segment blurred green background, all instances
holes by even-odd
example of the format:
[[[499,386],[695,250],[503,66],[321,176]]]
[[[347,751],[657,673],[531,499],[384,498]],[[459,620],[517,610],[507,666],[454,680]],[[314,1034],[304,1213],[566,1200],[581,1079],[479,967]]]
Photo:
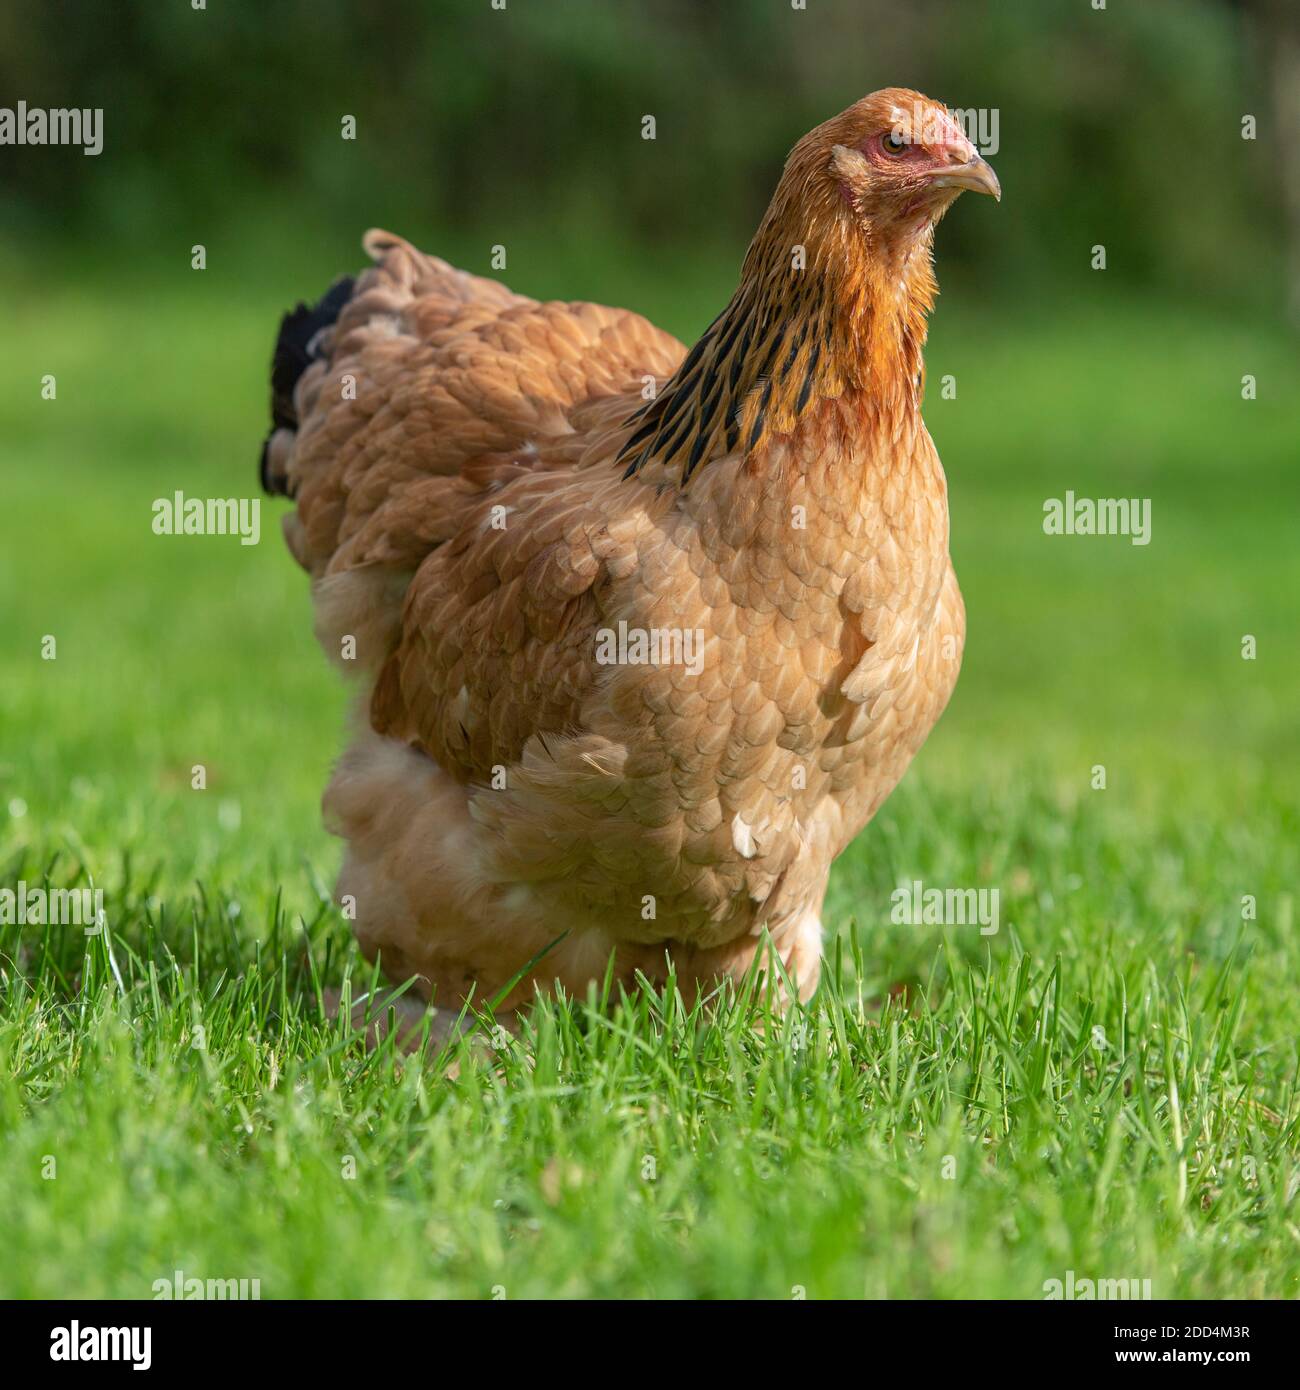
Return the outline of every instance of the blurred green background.
[[[1297,19],[1288,0],[1118,0],[1099,12],[1089,0],[811,0],[800,10],[786,0],[566,0],[562,3],[425,0],[212,0],[199,12],[186,1],[97,5],[81,0],[15,0],[0,18],[0,87],[32,105],[104,107],[107,149],[95,160],[37,150],[5,150],[2,228],[17,247],[45,246],[54,235],[114,257],[130,252],[162,273],[179,245],[205,241],[214,268],[271,257],[277,270],[346,264],[355,254],[357,228],[378,222],[486,264],[486,244],[507,242],[515,272],[543,292],[615,296],[626,287],[628,260],[647,261],[662,272],[708,252],[734,258],[743,247],[794,138],[869,90],[912,85],[955,106],[1000,113],[999,169],[1009,197],[998,218],[965,216],[943,231],[945,278],[958,267],[1023,294],[1078,277],[1086,244],[1105,242],[1113,279],[1238,311],[1244,302],[1266,309],[1278,301],[1296,120]],[[342,115],[357,117],[356,142],[339,138]],[[639,139],[644,113],[657,117],[658,139]],[[1241,140],[1244,115],[1257,118],[1258,139]],[[574,265],[590,267],[580,287],[570,278]]]
[[[875,87],[909,84],[954,106],[998,111],[1002,202],[964,198],[939,228],[926,413],[950,479],[953,551],[968,608],[969,644],[954,701],[898,792],[834,871],[827,921],[863,943],[868,1001],[925,978],[943,998],[949,958],[1015,982],[1016,951],[1066,962],[1069,1000],[1151,998],[1149,971],[1170,982],[1230,961],[1242,1028],[1235,1047],[1280,1153],[1294,1148],[1297,817],[1296,485],[1300,430],[1296,328],[1300,50],[1293,5],[1196,0],[929,2],[605,0],[529,3],[303,0],[92,4],[12,0],[0,14],[0,105],[104,107],[105,151],[0,147],[0,257],[8,314],[0,357],[0,880],[96,881],[109,889],[113,927],[147,976],[168,946],[198,980],[260,978],[254,944],[280,905],[290,923],[320,924],[340,851],[319,826],[318,797],[342,740],[345,694],[312,640],[307,584],[276,535],[282,501],[263,502],[261,544],[152,535],[154,498],[254,496],[278,314],[360,264],[360,233],[379,224],[482,274],[500,243],[515,291],[631,305],[689,342],[724,304],[788,148],[804,131]],[[269,1159],[229,1138],[250,1092],[240,1072],[212,1108],[207,1176],[155,1186],[100,1167],[104,1134],[130,1130],[167,1153],[169,1092],[84,1053],[73,1008],[61,1023],[17,1030],[0,1119],[34,1161],[54,1146],[94,1182],[32,1195],[29,1167],[6,1190],[19,1290],[139,1291],[183,1240],[218,1270],[249,1192],[279,1192]],[[419,1192],[346,1235],[298,1196],[276,1291],[411,1291],[430,1275]],[[1205,1215],[1150,1257],[1171,1291],[1295,1292],[1297,1268],[1288,1196],[1275,1210],[1267,1259]],[[909,1263],[913,1196],[894,1194],[872,1220],[899,1222],[868,1288],[1032,1293],[1039,1256],[985,1263],[980,1223],[952,1267]],[[913,879],[1002,889],[1004,930],[935,963],[942,930],[891,927],[889,891]],[[1065,495],[1150,498],[1152,543],[1043,535],[1043,502]],[[728,1274],[702,1277],[666,1247],[660,1289],[753,1291],[741,1241],[768,1189],[731,1215],[701,1198]],[[1115,1271],[1152,1204],[1132,1186],[1133,1212],[1118,1220],[1102,1199],[1076,1224],[1053,1218],[1049,1274],[1105,1240]],[[555,1215],[535,1253],[539,1280],[567,1267],[575,1289],[623,1289],[642,1254],[609,1255],[608,1285],[583,1281],[584,1251],[619,1246]],[[1009,1206],[1044,1213],[1068,1185],[1009,1119],[1029,1181]],[[47,994],[75,1001],[80,942],[41,964]],[[17,998],[30,944],[19,931],[0,949],[0,976]],[[534,1181],[490,1143],[485,1192]],[[762,1228],[761,1244],[794,1238],[804,1218]],[[312,1118],[323,1155],[336,1143],[330,1110]],[[478,1288],[489,1262],[467,1254],[462,1288]],[[386,1241],[408,1251],[412,1274],[382,1264]],[[1201,1099],[1208,1127],[1232,1107],[1214,1093]],[[188,1075],[181,1041],[156,1064]],[[371,1124],[348,1098],[338,1128]],[[392,1137],[393,1171],[405,1173],[405,1133]],[[1082,1109],[1071,1140],[1094,1158]],[[511,1223],[485,1198],[483,1222]],[[147,1223],[119,1219],[148,1201]]]

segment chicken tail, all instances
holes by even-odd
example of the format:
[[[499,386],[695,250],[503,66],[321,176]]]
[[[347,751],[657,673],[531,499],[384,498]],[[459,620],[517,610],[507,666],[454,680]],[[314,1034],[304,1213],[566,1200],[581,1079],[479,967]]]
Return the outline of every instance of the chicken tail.
[[[271,402],[272,428],[261,448],[260,475],[263,490],[274,495],[291,496],[288,476],[283,466],[284,450],[273,447],[279,430],[296,431],[298,419],[294,403],[294,388],[307,367],[319,356],[322,333],[333,325],[352,295],[355,283],[353,277],[342,277],[334,283],[313,307],[301,302],[282,318],[272,360],[271,375]]]

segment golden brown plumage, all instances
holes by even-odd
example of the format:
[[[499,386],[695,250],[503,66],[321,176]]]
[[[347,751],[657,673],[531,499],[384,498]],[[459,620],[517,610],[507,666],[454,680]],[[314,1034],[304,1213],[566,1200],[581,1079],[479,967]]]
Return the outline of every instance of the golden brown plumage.
[[[614,959],[618,977],[662,977],[668,952],[683,980],[704,985],[748,967],[765,928],[806,995],[818,979],[821,904],[830,865],[889,794],[947,702],[959,667],[965,617],[949,558],[945,477],[919,411],[933,224],[964,186],[996,192],[996,181],[941,106],[893,89],[864,99],[799,142],[746,258],[737,294],[691,352],[635,314],[584,303],[536,303],[373,231],[364,244],[376,263],[310,343],[280,341],[276,430],[268,444],[263,473],[298,502],[285,536],[313,580],[318,633],[328,653],[361,678],[355,737],[324,796],[327,820],[349,843],[338,888],[365,949],[399,979],[414,973],[444,1006],[490,996],[563,935],[505,1006],[556,980],[577,991]],[[617,633],[662,635],[660,664],[603,663]]]

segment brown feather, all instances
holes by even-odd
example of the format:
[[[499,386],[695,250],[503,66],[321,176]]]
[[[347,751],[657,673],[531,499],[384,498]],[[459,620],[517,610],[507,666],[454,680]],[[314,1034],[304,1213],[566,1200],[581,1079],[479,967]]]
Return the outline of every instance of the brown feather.
[[[365,241],[374,260],[294,393],[299,430],[276,448],[298,508],[285,522],[290,548],[314,578],[318,632],[328,652],[359,679],[358,731],[325,796],[327,819],[349,842],[339,892],[355,900],[358,936],[395,977],[415,973],[443,1004],[490,993],[562,934],[535,977],[579,989],[614,957],[619,978],[663,977],[665,953],[700,987],[746,968],[767,931],[806,993],[817,981],[821,902],[830,865],[891,791],[947,701],[958,671],[965,618],[948,556],[946,482],[918,408],[925,324],[934,296],[929,226],[913,233],[915,178],[872,182],[863,142],[915,93],[885,92],[864,100],[799,142],[748,252],[736,294],[690,352],[635,314],[590,304],[536,303],[374,231]],[[600,634],[620,627],[701,635],[700,663],[602,664]],[[646,375],[666,383],[651,402],[639,400]]]

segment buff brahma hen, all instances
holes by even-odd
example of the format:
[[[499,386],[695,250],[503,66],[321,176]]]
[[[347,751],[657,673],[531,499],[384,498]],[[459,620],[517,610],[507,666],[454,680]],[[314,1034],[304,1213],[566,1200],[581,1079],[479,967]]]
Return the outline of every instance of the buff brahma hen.
[[[964,188],[1000,196],[997,180],[946,108],[914,92],[891,88],[863,99],[798,141],[746,257],[735,295],[690,350],[633,312],[586,303],[536,302],[373,230],[363,242],[375,266],[285,318],[273,362],[273,429],[262,454],[263,485],[297,502],[284,527],[290,551],[312,578],[316,631],[328,655],[359,681],[354,733],[323,798],[326,821],[347,843],[337,891],[368,957],[450,1010],[500,994],[505,1020],[538,988],[582,992],[591,980],[676,979],[692,995],[745,972],[768,939],[801,997],[817,986],[828,870],[893,789],[948,701],[959,670],[965,613],[950,560],[946,480],[920,411],[935,224]]]

